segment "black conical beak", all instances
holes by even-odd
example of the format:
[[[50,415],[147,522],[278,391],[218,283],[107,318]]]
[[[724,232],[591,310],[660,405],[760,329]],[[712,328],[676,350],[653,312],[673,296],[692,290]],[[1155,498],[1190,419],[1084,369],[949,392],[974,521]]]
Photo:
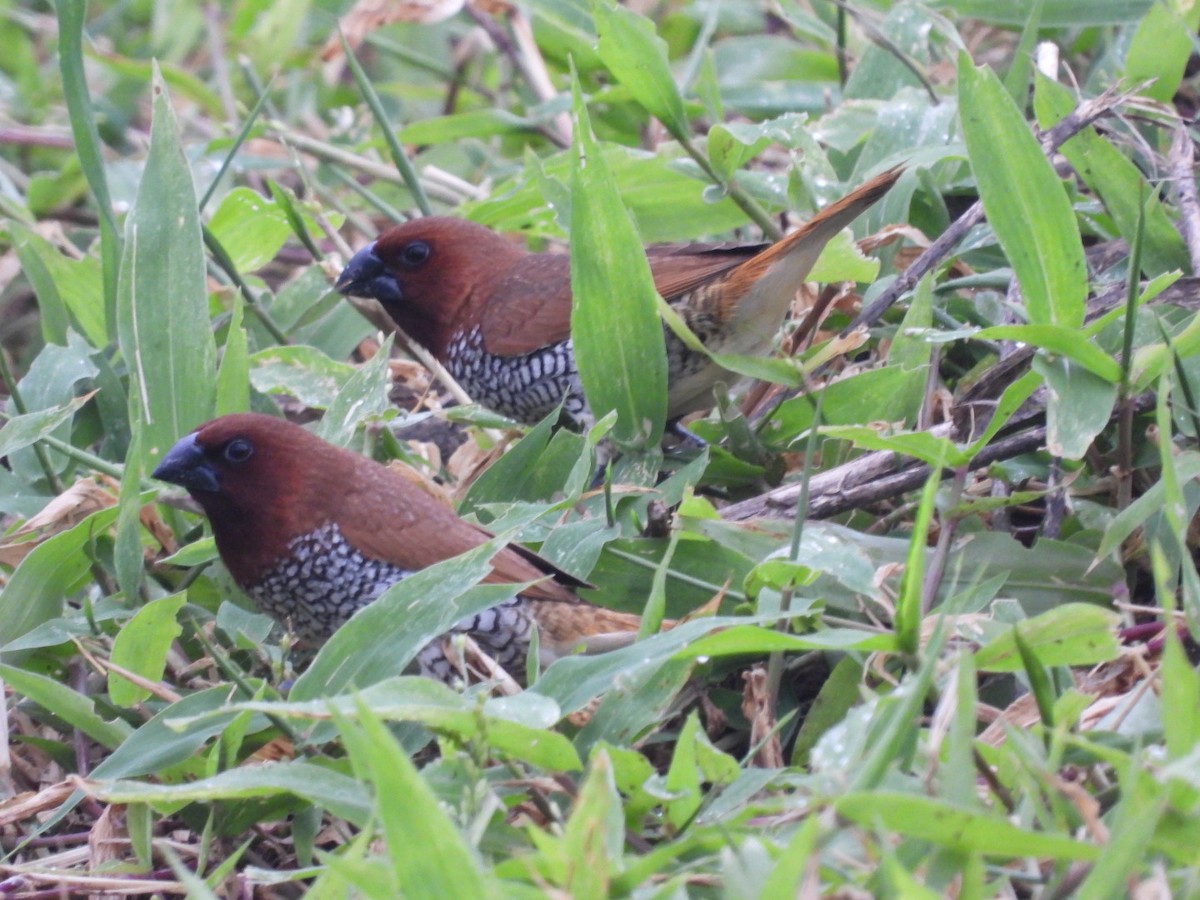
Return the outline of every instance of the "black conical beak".
[[[335,286],[336,290],[343,294],[376,299],[384,303],[398,303],[404,298],[398,280],[392,275],[383,261],[375,252],[376,244],[372,242],[353,256],[340,274]]]
[[[216,473],[197,441],[195,434],[189,434],[178,441],[164,457],[152,473],[153,478],[181,486],[190,492],[218,492],[220,487]]]

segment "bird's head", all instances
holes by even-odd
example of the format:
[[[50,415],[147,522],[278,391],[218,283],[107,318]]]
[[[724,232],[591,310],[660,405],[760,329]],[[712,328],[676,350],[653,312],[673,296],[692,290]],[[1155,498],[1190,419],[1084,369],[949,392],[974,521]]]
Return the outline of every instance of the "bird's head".
[[[337,279],[336,288],[342,294],[377,299],[405,333],[441,358],[456,329],[470,322],[492,286],[528,252],[523,248],[483,226],[465,220],[448,217],[424,217],[393,227],[353,256]]]
[[[224,416],[209,422],[179,440],[161,460],[151,477],[184,487],[208,516],[222,556],[240,582],[248,578],[262,563],[276,559],[292,538],[312,530],[325,517],[320,500],[332,496],[328,480],[339,472],[336,465],[326,465],[328,455],[346,452],[325,443],[299,426],[271,416],[250,413]]]

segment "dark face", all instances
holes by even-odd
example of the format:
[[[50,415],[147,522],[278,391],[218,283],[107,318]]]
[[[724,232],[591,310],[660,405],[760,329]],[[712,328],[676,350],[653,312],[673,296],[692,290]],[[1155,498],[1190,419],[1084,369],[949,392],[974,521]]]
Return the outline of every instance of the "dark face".
[[[336,289],[343,294],[378,299],[403,332],[440,357],[455,328],[470,311],[472,302],[479,302],[527,251],[484,227],[464,220],[445,217],[430,217],[408,222],[390,229],[352,257],[337,280]]]
[[[270,416],[241,413],[213,420],[180,439],[167,453],[151,475],[155,478],[184,487],[206,512],[224,562],[241,584],[252,583],[261,569],[278,559],[290,539],[311,529],[311,517],[319,515],[313,495],[328,491],[328,485],[316,484],[307,470],[319,464],[322,442],[298,426]]]
[[[239,510],[249,516],[264,508],[277,507],[293,478],[293,459],[305,459],[303,451],[312,438],[305,430],[282,420],[255,413],[223,417],[208,423],[180,439],[163,458],[151,476],[184,487],[211,517],[214,512]]]

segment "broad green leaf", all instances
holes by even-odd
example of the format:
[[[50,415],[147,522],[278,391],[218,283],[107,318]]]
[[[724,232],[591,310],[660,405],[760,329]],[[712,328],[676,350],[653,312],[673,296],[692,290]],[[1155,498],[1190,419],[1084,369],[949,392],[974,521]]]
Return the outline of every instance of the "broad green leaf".
[[[675,138],[681,139],[688,134],[688,122],[682,99],[668,64],[666,44],[656,34],[654,24],[650,19],[618,4],[612,0],[593,0],[592,9],[599,41],[599,53],[605,65],[616,79],[631,92],[639,104],[662,123]],[[577,130],[576,139],[581,138]]]
[[[91,394],[73,399],[60,406],[10,417],[0,428],[0,457],[6,457],[24,447],[30,446],[50,434],[62,424],[70,420],[76,411],[91,399]]]
[[[168,652],[172,643],[183,631],[176,618],[186,600],[186,594],[181,593],[157,599],[143,606],[119,631],[114,641],[110,658],[113,663],[153,683],[162,678]],[[133,706],[151,696],[149,691],[136,685],[115,672],[110,671],[108,677],[109,696],[114,704],[125,707]]]
[[[306,722],[326,721],[335,714],[348,720],[357,720],[363,707],[384,721],[417,723],[463,744],[485,739],[494,751],[529,764],[557,771],[576,771],[582,767],[579,756],[569,740],[562,735],[547,730],[561,718],[559,708],[547,699],[533,694],[487,700],[480,706],[478,698],[467,696],[431,678],[411,676],[393,676],[360,690],[304,700],[289,699],[282,701],[253,700],[229,704],[225,711],[254,712]],[[191,721],[180,720],[173,724],[191,727]]]
[[[1132,245],[1144,202],[1144,242],[1142,252],[1142,269],[1150,277],[1176,269],[1190,271],[1190,264],[1183,240],[1165,208],[1154,186],[1148,184],[1138,167],[1092,127],[1087,127],[1063,144],[1060,150],[1089,188],[1098,195],[1124,238]],[[1034,98],[1039,124],[1044,129],[1049,128],[1072,112],[1076,103],[1074,96],[1063,86],[1042,76],[1037,77]]]
[[[89,792],[100,799],[119,804],[144,803],[170,808],[193,802],[209,803],[272,797],[281,793],[289,793],[304,798],[363,828],[370,819],[373,807],[363,785],[352,778],[326,767],[298,760],[234,768],[211,777],[179,784],[161,784],[116,780],[94,780],[89,783]]]
[[[612,871],[620,866],[624,840],[621,800],[613,780],[612,765],[607,754],[602,751],[593,755],[587,773],[562,834],[562,850],[571,864],[568,868],[568,879],[561,887],[573,898],[600,900],[608,899]]]
[[[272,199],[265,198],[249,188],[236,187],[224,196],[208,224],[208,228],[226,250],[238,272],[251,272],[261,268],[272,260],[293,232],[285,211]]]
[[[388,396],[390,381],[389,360],[394,336],[388,335],[372,358],[355,370],[353,375],[344,383],[317,426],[316,434],[326,440],[345,447],[355,436],[358,427],[365,419],[381,416],[392,409]]]
[[[818,392],[789,399],[780,405],[761,429],[761,437],[777,445],[785,445],[806,432],[811,425],[818,394],[822,394],[822,422],[829,426],[856,425],[863,422],[883,421],[915,423],[915,416],[927,375],[924,368],[905,371],[895,365],[856,373],[828,384]]]
[[[35,418],[21,419],[12,432],[13,445],[7,455],[6,468],[28,484],[38,483],[46,477],[42,462],[32,449],[18,447],[33,433],[40,433],[45,422],[40,419],[40,411],[65,411],[74,404],[65,401],[99,385],[101,369],[97,364],[97,353],[81,335],[68,330],[65,346],[48,343],[36,356],[18,383],[27,415]],[[46,435],[70,443],[76,418],[72,413]],[[52,467],[59,475],[64,474],[72,463],[67,456],[46,446],[46,454]],[[97,407],[101,408],[100,394],[92,394]],[[123,417],[124,409],[106,408]],[[14,411],[15,405],[7,403],[8,412]],[[49,412],[51,418],[57,418],[57,412]]]
[[[964,851],[974,851],[1004,859],[1023,857],[1048,858],[1058,860],[1095,860],[1101,857],[1101,847],[1057,834],[1025,829],[989,811],[960,807],[929,797],[884,790],[848,793],[837,799],[833,805],[839,815],[868,828],[883,828],[908,836]]]
[[[800,114],[791,113],[763,122],[731,122],[714,124],[707,134],[707,149],[709,161],[722,179],[727,180],[740,168],[768,145],[776,143],[786,146],[795,146],[804,131],[807,117]]]
[[[971,165],[988,220],[1017,276],[1031,323],[1077,327],[1082,325],[1087,288],[1085,259],[1075,217],[1061,181],[1045,157],[1029,126],[997,77],[988,69],[975,67],[965,52],[959,62],[959,109]]]
[[[407,144],[438,144],[473,138],[484,138],[502,135],[536,134],[536,122],[503,109],[488,108],[442,116],[435,116],[406,124],[399,131],[398,139]]]
[[[985,328],[976,335],[979,339],[994,339],[1020,341],[1043,349],[1052,354],[1064,356],[1078,363],[1101,379],[1115,384],[1120,381],[1121,369],[1116,360],[1095,345],[1082,339],[1077,329],[1050,324],[1036,325],[1002,325]]]
[[[611,436],[619,446],[630,450],[659,445],[667,406],[667,371],[663,331],[655,308],[659,301],[639,235],[620,201],[615,184],[593,137],[588,112],[575,91],[577,157],[572,179],[571,287],[574,300],[571,318],[572,341],[579,375],[594,415],[598,418],[615,409],[619,415]]]
[[[690,240],[722,233],[745,224],[746,216],[728,196],[711,203],[698,188],[696,178],[681,171],[680,151],[670,146],[660,146],[657,153],[604,143],[599,151],[615,180],[622,204],[636,223],[639,234],[645,242]],[[492,196],[485,200],[464,205],[463,212],[472,220],[501,231],[523,231],[538,234],[562,234],[555,222],[568,218],[559,207],[570,205],[555,202],[553,210],[547,207],[547,199],[554,200],[554,193],[546,190],[546,182],[569,184],[574,159],[569,150],[539,162],[537,169],[514,181],[499,182]]]
[[[665,819],[670,833],[677,834],[689,824],[703,802],[700,773],[697,762],[696,739],[700,729],[698,712],[693,711],[688,717],[675,742],[671,763],[666,776],[666,786],[674,796],[664,804]]]
[[[0,666],[0,677],[14,691],[39,705],[48,712],[59,717],[105,747],[114,748],[127,738],[133,729],[121,719],[105,720],[97,713],[94,702],[82,693],[49,677],[11,666]]]
[[[906,90],[922,87],[920,80],[894,51],[895,47],[903,47],[905,56],[918,67],[931,63],[931,41],[937,25],[937,18],[922,5],[902,3],[891,6],[878,28],[879,39],[870,43],[863,52],[860,60],[851,69],[843,90],[845,98],[858,100],[868,98],[885,100],[898,96]]]
[[[416,898],[485,897],[495,895],[481,864],[419,771],[381,721],[364,706],[360,706],[356,726],[344,720],[338,721],[346,747],[359,773],[367,776],[375,797],[375,813],[381,825],[397,885],[402,886],[404,896]]]
[[[1097,376],[1081,365],[1062,357],[1051,360],[1036,356],[1033,363],[1034,370],[1044,377],[1048,390],[1046,447],[1056,455],[1073,460],[1082,459],[1095,439],[1108,425],[1117,396],[1118,384]]]
[[[1044,28],[1077,27],[1115,25],[1139,20],[1154,4],[1155,0],[1085,0],[1043,0],[1041,21]],[[1011,0],[1005,3],[997,3],[992,0],[938,0],[936,7],[953,9],[958,16],[978,19],[988,23],[1021,27],[1028,21],[1031,11],[1039,0]]]
[[[67,341],[67,328],[73,326],[83,334],[93,347],[102,347],[108,342],[100,261],[91,254],[78,260],[70,259],[36,233],[11,220],[8,225],[23,271],[37,294],[44,340],[64,345]]]
[[[280,393],[292,396],[308,406],[324,409],[334,402],[339,392],[354,374],[354,367],[334,360],[314,347],[302,345],[268,348],[250,355],[250,380],[255,390],[265,393]]]
[[[213,415],[216,349],[209,319],[203,247],[193,179],[180,145],[177,124],[160,74],[153,81],[153,114],[150,149],[134,205],[125,224],[125,245],[118,287],[118,329],[120,350],[130,371],[130,417],[144,433],[142,448],[146,460],[157,460],[180,437]]]
[[[90,777],[98,780],[134,777],[156,773],[189,759],[212,738],[220,735],[237,714],[223,712],[232,695],[230,685],[222,684],[187,696],[159,711],[135,731],[93,770]],[[262,717],[255,717],[249,732],[261,731],[267,723]],[[215,715],[193,723],[189,720],[211,711]],[[183,729],[174,724],[176,720],[189,722]]]
[[[1194,36],[1200,23],[1200,5],[1192,0],[1164,0],[1151,5],[1134,32],[1127,50],[1123,75],[1131,85],[1146,81],[1153,82],[1142,89],[1144,94],[1161,103],[1170,103],[1182,80],[1190,56],[1194,51]]]
[[[90,560],[85,549],[97,536],[112,525],[118,514],[117,507],[109,507],[92,514],[74,527],[41,543],[22,560],[0,593],[0,649],[37,626],[61,615],[66,598],[81,587],[89,572]]]
[[[1049,667],[1064,665],[1086,666],[1114,659],[1119,651],[1115,630],[1119,617],[1116,613],[1096,605],[1084,603],[1066,603],[1021,623],[1017,627],[1030,651],[1035,652],[1042,665]],[[975,665],[982,671],[1018,671],[1023,665],[1012,631],[1007,631],[975,652]]]

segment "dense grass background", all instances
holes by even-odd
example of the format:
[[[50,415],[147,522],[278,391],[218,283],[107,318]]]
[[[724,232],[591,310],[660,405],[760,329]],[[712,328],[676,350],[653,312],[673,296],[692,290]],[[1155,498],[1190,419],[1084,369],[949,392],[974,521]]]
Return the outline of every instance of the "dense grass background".
[[[532,0],[524,4],[346,4],[310,1],[0,5],[0,320],[4,386],[0,640],[6,706],[1,813],[5,893],[188,893],[200,896],[643,896],[1187,896],[1200,892],[1200,681],[1193,666],[1200,588],[1194,563],[1200,330],[1195,314],[1200,222],[1193,172],[1197,7],[1175,0],[714,3]],[[825,254],[815,277],[835,287],[801,291],[778,358],[729,363],[770,380],[690,425],[709,446],[662,452],[661,385],[622,362],[656,346],[658,327],[628,329],[625,354],[610,353],[616,324],[646,321],[651,297],[595,278],[581,289],[611,315],[580,317],[575,338],[615,414],[589,435],[516,428],[467,404],[380,333],[387,321],[329,291],[343,260],[389,222],[423,210],[465,216],[549,248],[574,231],[573,253],[622,256],[640,241],[772,238],[874,173],[906,163],[897,188]],[[197,515],[146,477],[173,440],[211,415],[251,408],[287,412],[329,439],[436,476],[459,509],[596,584],[594,601],[658,617],[702,613],[621,652],[557,661],[517,696],[462,693],[401,673],[416,651],[478,597],[479,554],[403,583],[314,654],[299,650],[233,588]],[[591,490],[595,446],[608,430],[626,450],[600,490]]]

